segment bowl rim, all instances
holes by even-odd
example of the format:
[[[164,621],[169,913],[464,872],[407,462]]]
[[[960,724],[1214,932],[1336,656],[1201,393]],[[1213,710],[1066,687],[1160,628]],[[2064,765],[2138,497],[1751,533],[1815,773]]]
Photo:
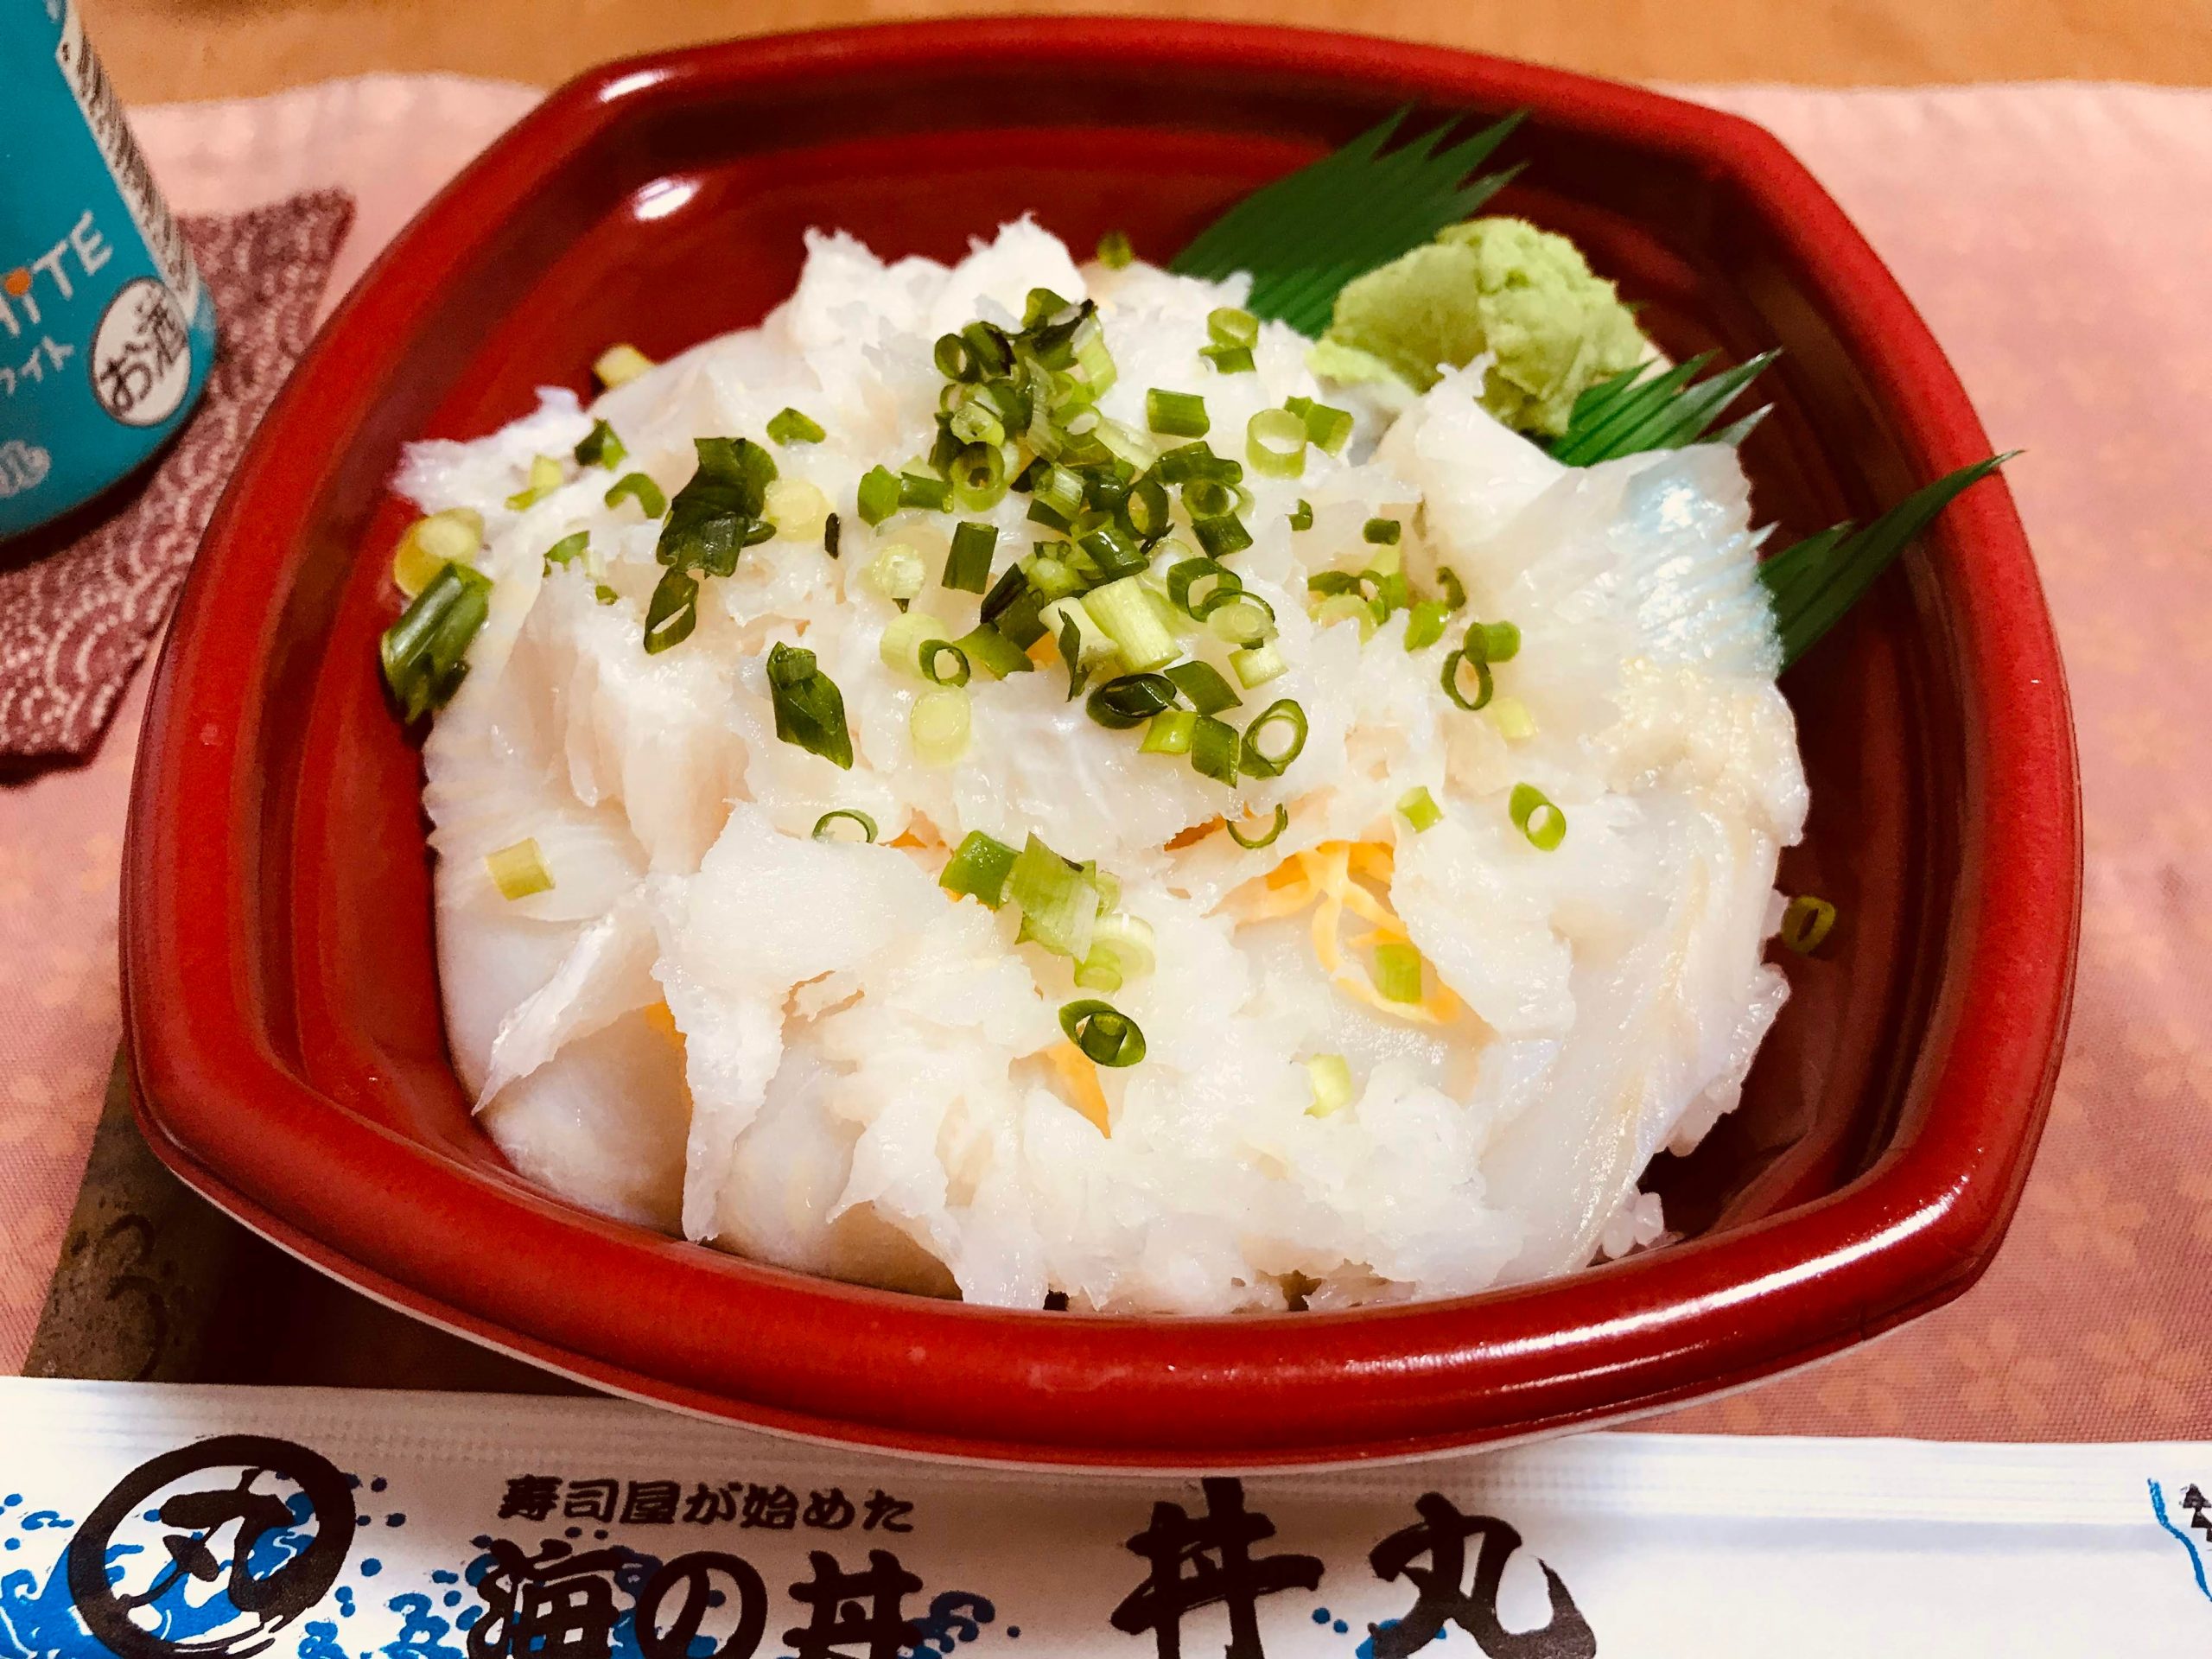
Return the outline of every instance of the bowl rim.
[[[833,79],[860,67],[923,74],[997,58],[1160,62],[1238,76],[1260,71],[1437,103],[1510,107],[1706,168],[1754,200],[1917,467],[1931,478],[1991,453],[1967,395],[1908,298],[1838,205],[1776,138],[1745,119],[1639,88],[1474,54],[1320,30],[1150,20],[1008,18],[849,28],[719,43],[609,63],[558,88],[460,174],[385,251],[321,331],[257,430],[213,518],[162,654],[133,777],[122,894],[125,1033],[140,1120],[157,1153],[205,1195],[335,1276],[445,1325],[612,1389],[779,1431],[905,1452],[1099,1467],[1297,1466],[1421,1453],[1654,1408],[1807,1362],[1957,1295],[1986,1265],[2016,1203],[2056,1074],[2078,933],[2081,836],[2072,731],[2056,640],[2009,488],[1999,479],[1961,498],[1929,537],[1955,594],[1951,637],[1967,729],[1969,819],[2005,830],[2002,858],[1966,842],[1948,925],[1947,964],[1914,1078],[1926,1109],[1872,1167],[1836,1193],[1738,1230],[1568,1278],[1446,1301],[1272,1319],[1140,1320],[970,1307],[813,1280],[639,1233],[479,1173],[345,1108],[287,1069],[254,1007],[254,834],[264,785],[238,734],[255,729],[311,502],[332,480],[337,456],[302,434],[367,411],[440,293],[505,217],[638,109],[667,97]],[[700,1328],[702,1308],[816,1338],[805,1355]],[[617,1280],[639,1294],[596,1304],[571,1287]],[[494,1269],[470,1245],[493,1226],[509,1245]],[[349,1173],[345,1204],[329,1204],[332,1170]]]

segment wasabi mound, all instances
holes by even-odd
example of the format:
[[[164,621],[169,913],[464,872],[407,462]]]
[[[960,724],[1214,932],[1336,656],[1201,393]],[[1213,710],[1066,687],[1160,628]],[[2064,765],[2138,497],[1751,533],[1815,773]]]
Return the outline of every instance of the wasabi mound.
[[[1389,373],[1424,391],[1437,383],[1441,367],[1462,368],[1489,354],[1481,402],[1498,420],[1523,431],[1552,436],[1565,432],[1575,398],[1590,385],[1643,361],[1652,351],[1611,283],[1596,276],[1572,242],[1517,219],[1494,216],[1448,226],[1433,241],[1351,283],[1338,296],[1332,325],[1313,359],[1317,372],[1354,384]]]

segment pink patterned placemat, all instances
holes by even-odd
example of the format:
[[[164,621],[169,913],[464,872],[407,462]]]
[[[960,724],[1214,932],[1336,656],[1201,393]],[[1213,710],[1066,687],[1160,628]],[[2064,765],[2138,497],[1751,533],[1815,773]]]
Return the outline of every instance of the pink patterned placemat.
[[[181,225],[219,315],[219,345],[201,403],[180,437],[124,502],[105,505],[99,521],[67,546],[49,550],[30,537],[33,557],[0,570],[0,760],[80,759],[95,746],[130,677],[164,621],[208,519],[251,431],[303,350],[353,207],[341,190],[308,192],[234,214],[188,217]]]
[[[1835,192],[1921,306],[1974,393],[1997,445],[2027,450],[2007,471],[2035,545],[2066,652],[2080,732],[2088,826],[2088,913],[2073,1034],[2051,1122],[2018,1224],[1989,1275],[1959,1301],[1885,1339],[1802,1374],[1657,1421],[1662,1428],[1970,1439],[2150,1439],[2212,1435],[2212,725],[2193,713],[2212,704],[2212,548],[2201,481],[2212,475],[2212,327],[2201,300],[2212,248],[2212,92],[2038,85],[1902,92],[1688,88],[1775,130]],[[54,1264],[117,1036],[113,885],[137,690],[90,766],[0,792],[0,1370],[19,1363]],[[348,276],[450,168],[531,101],[527,90],[441,79],[342,82],[254,103],[144,111],[141,135],[181,209],[230,208],[314,185],[341,184],[360,200],[360,223],[340,258]]]

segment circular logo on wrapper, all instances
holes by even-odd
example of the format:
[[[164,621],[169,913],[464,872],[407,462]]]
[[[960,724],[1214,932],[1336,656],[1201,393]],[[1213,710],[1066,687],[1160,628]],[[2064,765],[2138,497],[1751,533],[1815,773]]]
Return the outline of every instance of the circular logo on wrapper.
[[[128,283],[115,295],[102,316],[93,339],[91,362],[92,390],[102,408],[116,420],[132,428],[158,425],[178,410],[190,385],[192,368],[188,321],[171,291],[157,279],[145,276]]]

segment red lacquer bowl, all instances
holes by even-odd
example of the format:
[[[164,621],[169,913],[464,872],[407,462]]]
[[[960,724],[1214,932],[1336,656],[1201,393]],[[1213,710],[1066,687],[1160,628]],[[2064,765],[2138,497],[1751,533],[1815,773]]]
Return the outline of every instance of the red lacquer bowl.
[[[1630,88],[1464,54],[1323,34],[1146,22],[979,21],[754,40],[610,67],[561,90],[464,173],[397,241],[327,327],[257,435],[209,531],[160,667],[132,799],[124,904],[128,1042],[148,1137],[180,1174],[221,1205],[351,1284],[429,1319],[608,1389],[768,1428],[902,1450],[1038,1463],[1253,1468],[1402,1456],[1599,1422],[1736,1386],[1851,1344],[1957,1295],[1991,1259],[2017,1199],[2050,1093],[2068,1005],[2078,914],[2078,805],[2069,716],[2056,645],[2021,529],[2002,482],[1978,486],[1788,685],[1802,722],[1815,814],[1783,883],[1833,898],[1847,918],[1820,958],[1789,964],[1796,994],[1760,1058],[1744,1105],[1695,1155],[1656,1172],[1685,1244],[1549,1284],[1450,1302],[1340,1314],[1152,1322],[988,1309],[866,1291],[774,1270],[587,1214],[521,1183],[470,1119],[440,1031],[417,758],[380,696],[373,646],[393,610],[386,556],[407,514],[385,489],[404,440],[480,435],[530,409],[540,384],[586,385],[588,362],[613,339],[659,355],[759,317],[793,286],[807,226],[843,226],[885,253],[957,257],[969,237],[1028,209],[1079,248],[1113,227],[1164,257],[1228,203],[1414,100],[1433,113],[1531,111],[1512,149],[1529,167],[1499,206],[1573,234],[1671,350],[1787,348],[1767,385],[1779,409],[1746,446],[1762,514],[1798,532],[1880,506],[1993,448],[1923,322],[1834,202],[1770,137],[1738,119]]]

